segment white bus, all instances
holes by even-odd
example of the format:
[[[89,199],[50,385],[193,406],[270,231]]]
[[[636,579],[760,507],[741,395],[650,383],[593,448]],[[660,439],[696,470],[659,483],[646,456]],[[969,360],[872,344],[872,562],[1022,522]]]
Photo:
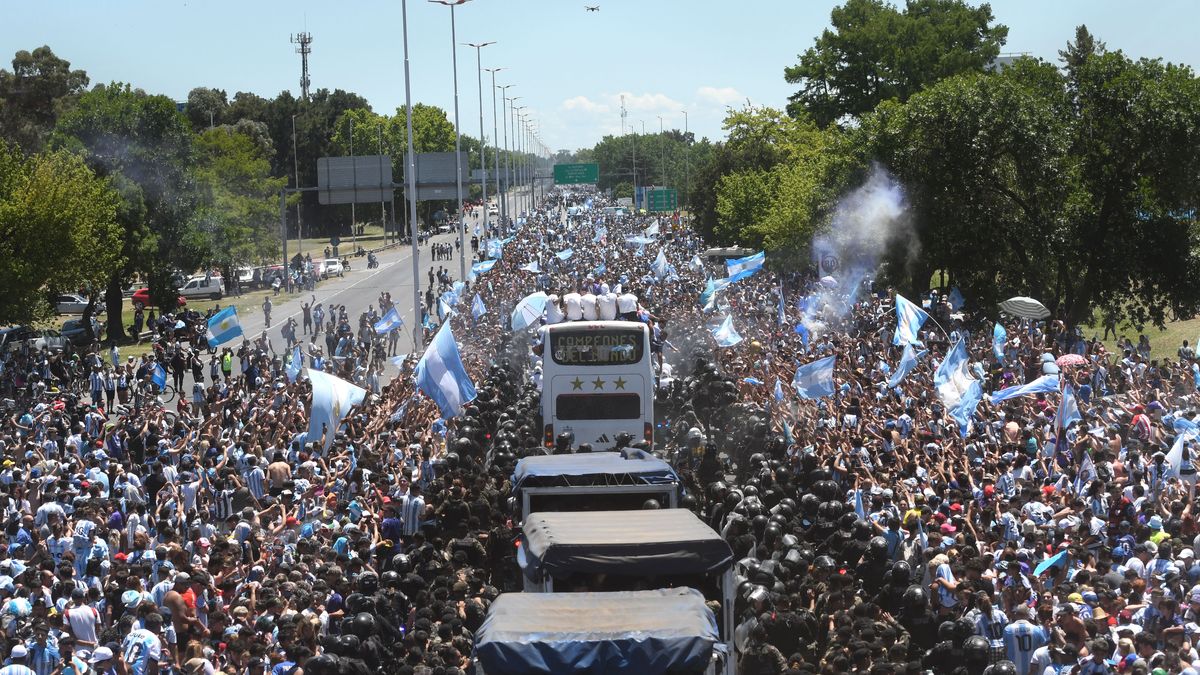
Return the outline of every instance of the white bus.
[[[618,435],[626,431],[637,441],[653,442],[655,382],[650,350],[649,329],[644,323],[624,321],[575,321],[549,325],[543,329],[543,356],[542,415],[546,448],[553,448],[558,435],[569,431],[574,436],[573,447],[586,443],[596,450],[602,450],[613,446]]]

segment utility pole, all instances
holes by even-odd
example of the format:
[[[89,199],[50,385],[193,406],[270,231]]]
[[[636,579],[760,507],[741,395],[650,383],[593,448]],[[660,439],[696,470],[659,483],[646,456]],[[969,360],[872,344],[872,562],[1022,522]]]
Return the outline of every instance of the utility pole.
[[[299,114],[292,114],[292,133],[295,185],[293,186],[298,189],[301,187],[299,178],[298,167],[297,139],[296,126],[296,118]],[[297,253],[302,255],[302,232],[301,205],[304,192],[298,192],[298,198],[296,206],[297,222]]]
[[[501,148],[499,144],[500,137],[498,119],[496,96],[495,73],[504,68],[494,68],[488,69],[492,76],[493,118],[494,127],[493,132],[493,140],[495,145],[494,160],[494,166],[496,174],[496,186],[498,197],[499,211],[502,221],[503,215],[506,211],[506,196],[501,182],[500,165],[500,152]],[[499,88],[504,89],[512,85],[507,85]]]
[[[351,202],[352,217],[351,222],[352,245],[354,250],[357,251],[356,226],[356,195],[355,200]],[[349,120],[349,149],[352,160],[354,156],[354,141],[353,137],[354,129],[354,120],[352,116]],[[356,165],[354,168],[354,176],[355,184],[357,187],[356,170]]]
[[[684,109],[682,112],[685,117],[684,144],[685,144],[685,196],[690,203],[690,145],[688,137],[688,112]],[[680,200],[682,205],[683,200]]]
[[[486,236],[487,206],[486,149],[486,141],[484,133],[484,113],[482,91],[482,71],[480,53],[482,48],[494,44],[495,41],[480,43],[467,43],[467,46],[475,48],[477,55],[477,79],[479,99],[480,145],[480,157],[481,181],[482,219]]]
[[[409,59],[407,21],[407,0],[402,0],[402,20],[405,92],[406,99],[407,151],[405,174],[407,187],[406,191],[409,201],[411,248],[413,282],[414,314],[413,327],[414,351],[420,350],[423,345],[422,335],[423,321],[421,297],[420,268],[418,238],[415,154],[413,140],[411,86]]]
[[[304,32],[290,36],[290,43],[300,45],[294,50],[301,55],[302,63],[302,76],[300,80],[301,90],[301,99],[305,101],[309,100],[309,91],[310,81],[308,63],[308,56],[312,51],[310,46],[313,41],[312,33]]]
[[[469,0],[429,0],[433,3],[450,6],[451,28],[451,35],[454,101],[454,122],[456,135],[455,154],[458,217],[459,221],[459,239],[460,279],[465,281],[467,276],[465,229],[465,219],[463,211],[463,191],[462,182],[463,166],[460,160],[461,146],[461,129],[459,115],[459,105],[457,71],[457,51],[455,17],[455,7]]]

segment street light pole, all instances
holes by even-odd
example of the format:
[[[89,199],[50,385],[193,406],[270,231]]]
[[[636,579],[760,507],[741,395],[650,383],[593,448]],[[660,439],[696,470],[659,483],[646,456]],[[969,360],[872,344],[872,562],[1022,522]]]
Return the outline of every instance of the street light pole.
[[[406,191],[409,202],[411,247],[413,266],[413,279],[414,317],[413,323],[414,339],[414,352],[422,347],[421,331],[423,323],[419,272],[420,268],[417,231],[417,199],[415,181],[415,156],[413,140],[411,88],[407,26],[407,0],[402,0],[402,16],[405,90],[406,100],[407,152],[405,173],[407,187]]]
[[[449,6],[451,19],[453,83],[454,95],[454,121],[456,133],[455,159],[457,178],[457,194],[459,229],[460,280],[466,280],[467,274],[466,264],[465,219],[463,212],[462,163],[460,159],[461,147],[461,130],[459,116],[459,104],[457,74],[457,51],[455,17],[455,7],[464,3],[469,0],[429,0],[434,3]]]
[[[488,69],[492,76],[493,116],[493,138],[495,146],[494,161],[496,176],[496,188],[498,195],[499,211],[501,222],[506,212],[506,197],[500,173],[500,155],[501,149],[500,142],[499,119],[497,108],[495,74],[504,68],[496,68]],[[502,91],[513,85],[507,85],[503,87],[499,87]]]
[[[663,183],[663,187],[667,187],[668,185],[665,161],[665,149],[666,147],[663,123],[663,116],[657,115],[660,122],[660,136],[659,140],[660,144],[660,177]]]
[[[521,177],[519,167],[519,161],[520,157],[519,150],[518,120],[520,119],[520,112],[525,106],[518,107],[514,105],[516,100],[523,97],[515,97],[510,100],[510,108],[511,120],[508,121],[512,126],[513,136],[512,151],[509,155],[512,166],[511,170],[515,178],[516,187],[514,197],[514,212],[513,219],[515,222],[515,216],[519,214],[521,206]]]
[[[685,194],[690,204],[690,144],[688,140],[688,112],[684,109],[682,112],[685,117],[684,144],[685,144]]]
[[[512,176],[512,154],[509,142],[509,132],[512,121],[512,108],[514,101],[522,97],[509,98],[505,97],[501,104],[501,112],[505,122],[502,132],[504,140],[504,189],[502,194],[507,198],[504,202],[503,213],[504,218],[511,222],[513,209],[509,207],[512,197],[508,194],[511,190]],[[516,85],[502,85],[502,95],[509,88]],[[515,134],[513,140],[515,146]]]
[[[301,187],[299,182],[298,163],[296,121],[298,114],[292,114],[292,135],[295,183],[294,187],[298,189]],[[297,254],[302,254],[302,234],[301,205],[303,193],[297,193],[299,196],[296,206],[297,222]]]
[[[469,43],[465,45],[475,48],[477,55],[477,79],[479,96],[480,148],[481,192],[483,219],[486,231],[487,213],[487,203],[486,196],[487,192],[486,165],[485,151],[486,147],[484,132],[484,122],[482,90],[482,72],[480,52],[482,48],[494,44],[495,41],[480,43]]]

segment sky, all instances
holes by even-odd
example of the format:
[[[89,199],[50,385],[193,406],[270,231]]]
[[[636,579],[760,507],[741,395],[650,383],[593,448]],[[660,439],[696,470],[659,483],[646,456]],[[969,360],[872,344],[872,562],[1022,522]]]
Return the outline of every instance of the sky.
[[[624,94],[628,129],[654,131],[686,126],[699,137],[719,139],[725,110],[747,103],[783,107],[796,86],[784,82],[783,73],[829,24],[829,12],[838,2],[810,0],[762,0],[756,3],[707,0],[586,0],[600,11],[586,12],[584,0],[471,0],[455,10],[458,43],[496,41],[480,51],[483,68],[503,68],[495,78],[536,123],[540,140],[551,150],[591,147],[605,135],[622,133],[621,98]],[[310,69],[312,88],[344,89],[365,96],[376,112],[388,114],[405,104],[401,1],[315,0],[44,0],[38,3],[6,0],[0,25],[0,57],[6,65],[14,52],[44,45],[89,74],[92,83],[120,81],[182,101],[198,85],[271,97],[286,89],[299,94],[300,58],[288,38],[304,30],[313,35]],[[1110,47],[1136,57],[1158,57],[1171,62],[1200,66],[1200,41],[1195,40],[1195,27],[1200,24],[1200,3],[1195,0],[999,0],[991,4],[997,21],[1011,28],[1004,51],[1054,59],[1081,22]],[[454,98],[449,8],[423,0],[408,0],[409,60],[413,101],[444,107],[453,122]],[[479,136],[480,97],[475,48],[458,48],[459,110],[464,133]],[[485,136],[492,138],[491,75],[483,73]]]

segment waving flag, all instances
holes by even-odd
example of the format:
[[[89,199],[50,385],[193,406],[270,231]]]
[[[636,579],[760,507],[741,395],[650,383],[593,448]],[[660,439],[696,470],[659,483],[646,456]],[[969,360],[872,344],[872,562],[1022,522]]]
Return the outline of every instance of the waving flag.
[[[1010,387],[994,393],[990,397],[992,403],[998,403],[1013,398],[1040,393],[1049,393],[1058,391],[1058,375],[1044,375],[1029,383],[1018,386]]]
[[[746,278],[762,267],[765,261],[765,253],[761,251],[752,255],[737,259],[726,261],[727,275],[731,279],[740,274],[750,272],[741,278]]]
[[[465,370],[449,323],[445,323],[438,331],[415,368],[415,379],[418,388],[437,403],[443,418],[449,419],[461,413],[463,405],[476,397],[476,389]]]
[[[472,280],[477,276],[485,273],[491,270],[497,262],[497,260],[493,259],[474,263],[471,267],[469,276]]]
[[[161,363],[156,363],[151,372],[151,380],[160,392],[165,387],[167,380],[167,374]]]
[[[698,254],[693,256],[689,262],[689,269],[698,272],[703,270],[703,264]]]
[[[477,319],[481,316],[487,313],[487,309],[478,293],[475,293],[472,304],[472,314],[473,318]]]
[[[964,306],[965,300],[958,287],[952,287],[948,296],[948,301],[952,311],[956,312]]]
[[[1034,577],[1038,577],[1045,572],[1053,568],[1066,564],[1066,560],[1069,550],[1065,549],[1052,556],[1045,559],[1036,565],[1034,569]]]
[[[1068,383],[1063,390],[1061,400],[1057,412],[1055,422],[1056,429],[1061,430],[1066,430],[1074,422],[1080,422],[1082,419],[1076,398],[1072,386]]]
[[[573,254],[573,248],[568,248],[560,251],[555,254],[561,261],[565,261],[571,258]]]
[[[800,337],[804,351],[807,352],[811,338],[811,332],[808,327],[801,323],[796,323],[794,330]]]
[[[594,233],[593,239],[593,243],[599,243],[606,237],[607,233],[607,227],[602,225],[595,228]]]
[[[653,237],[659,234],[660,228],[658,219],[655,219],[651,225],[644,230],[644,235],[647,237]]]
[[[216,346],[229,341],[243,334],[235,307],[229,306],[213,315],[208,321],[209,346]]]
[[[977,384],[976,380],[970,376],[968,368],[968,359],[964,341],[959,340],[949,351],[935,372],[934,379],[934,385],[940,399],[948,409],[956,407],[966,394],[973,384]]]
[[[652,264],[652,270],[656,278],[660,280],[664,279],[668,274],[669,263],[668,262],[664,252],[661,249]]]
[[[1080,467],[1077,473],[1075,488],[1076,494],[1082,494],[1084,490],[1098,475],[1091,455],[1085,451],[1083,457]],[[1182,445],[1180,442],[1180,457],[1182,453]]]
[[[308,438],[313,440],[320,439],[323,426],[326,430],[324,447],[327,449],[334,439],[335,433],[345,416],[353,406],[362,403],[366,396],[366,390],[320,370],[307,369],[308,377],[312,385],[312,400],[309,418]]]
[[[386,334],[404,325],[403,319],[400,316],[396,307],[392,306],[373,326],[374,331],[380,335]]]
[[[813,399],[828,396],[834,393],[833,375],[836,356],[830,356],[796,368],[793,384],[800,398]]]
[[[964,438],[969,434],[971,419],[983,397],[982,384],[977,380],[972,380],[967,388],[954,406],[950,408],[951,417],[956,421],[960,437]]]
[[[296,381],[303,369],[303,358],[299,345],[295,345],[293,351],[291,361],[288,365],[286,372],[289,381],[293,383]]]
[[[732,319],[732,315],[726,317],[720,326],[713,331],[713,336],[719,346],[724,347],[731,347],[741,342],[743,338],[739,335],[733,326]]]
[[[776,378],[774,389],[774,398],[777,403],[782,403],[785,397],[783,388],[782,383],[780,379]]]
[[[716,279],[718,280],[708,279],[705,290],[701,293],[700,300],[700,304],[705,311],[710,311],[716,307],[716,294],[727,287],[730,283],[730,279]]]
[[[537,261],[536,260],[517,268],[522,271],[526,271],[534,273],[540,273],[540,269]]]
[[[886,384],[890,388],[895,388],[918,364],[918,356],[911,344],[905,344],[901,358],[895,372]]]
[[[500,259],[502,256],[502,248],[503,244],[501,240],[497,239],[492,239],[487,241],[486,250],[488,257],[494,259]]]
[[[765,384],[762,380],[751,376],[743,378],[743,382],[749,384],[753,385],[758,386]]]
[[[898,294],[895,297],[895,308],[898,324],[893,340],[893,345],[910,344],[919,344],[919,330],[929,316],[925,311],[902,296]]]
[[[995,356],[999,363],[1003,364],[1005,359],[1004,354],[1005,346],[1007,342],[1007,333],[1005,328],[998,322],[994,326],[993,332],[992,349]]]

